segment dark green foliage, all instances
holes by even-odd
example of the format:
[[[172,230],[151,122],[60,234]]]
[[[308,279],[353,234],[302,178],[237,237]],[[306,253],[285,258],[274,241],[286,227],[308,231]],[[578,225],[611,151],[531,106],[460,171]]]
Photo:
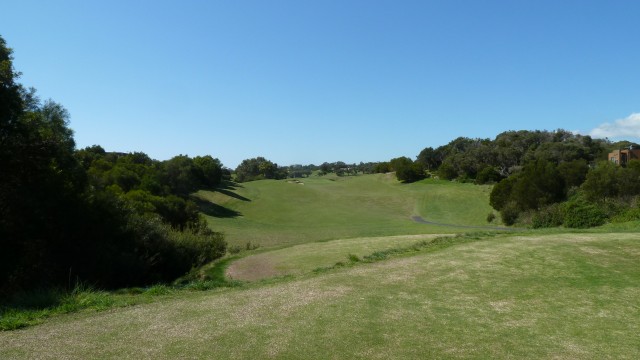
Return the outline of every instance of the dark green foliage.
[[[476,179],[476,184],[488,184],[495,183],[501,180],[502,178],[500,174],[497,169],[492,166],[487,166],[478,173]]]
[[[541,209],[534,214],[532,218],[532,228],[545,228],[556,227],[561,226],[564,222],[564,210],[562,204],[553,204]]]
[[[567,202],[564,206],[564,226],[571,228],[588,228],[603,225],[607,220],[607,214],[597,204],[589,203],[580,199]]]
[[[583,159],[575,159],[577,160],[568,161],[560,163],[557,168],[558,172],[560,176],[563,180],[565,184],[565,191],[567,191],[571,188],[578,187],[585,181],[589,168],[587,161]]]
[[[580,160],[590,163],[603,158],[607,144],[606,140],[594,140],[588,136],[576,135],[564,130],[550,131],[510,131],[499,134],[493,141],[488,139],[473,139],[460,137],[437,149],[427,148],[420,153],[417,160],[426,168],[430,170],[437,169],[440,177],[444,179],[473,179],[478,183],[492,183],[516,173],[526,164],[538,160],[558,164]],[[578,171],[567,186],[578,186],[581,179]]]
[[[586,179],[581,188],[586,198],[591,201],[602,201],[619,197],[630,198],[640,194],[640,161],[632,159],[626,167],[621,167],[609,162],[601,162],[587,174]]]
[[[278,165],[262,157],[256,157],[258,158],[247,159],[243,160],[238,166],[235,171],[236,176],[235,180],[238,182],[244,182],[265,179],[281,179],[286,178],[286,173],[283,169],[279,169]]]
[[[374,172],[377,173],[387,173],[392,171],[391,167],[389,162],[379,162],[374,168]]]
[[[69,287],[80,280],[102,287],[116,287],[171,280],[194,267],[224,254],[225,244],[222,236],[207,229],[195,206],[186,196],[199,186],[210,186],[218,183],[222,175],[220,163],[210,157],[197,158],[179,157],[165,166],[142,153],[125,154],[107,153],[99,145],[76,151],[72,131],[68,126],[68,113],[62,106],[51,101],[40,103],[33,90],[26,91],[15,81],[18,74],[13,70],[10,51],[0,37],[0,162],[2,169],[0,180],[0,295],[38,288]]]
[[[517,203],[512,201],[505,204],[500,211],[502,221],[505,225],[510,226],[514,224],[517,220],[521,212],[521,210]]]
[[[512,190],[517,179],[515,177],[512,177],[504,179],[494,186],[490,195],[490,205],[495,209],[499,211],[510,201],[511,197]]]
[[[510,199],[518,204],[518,206],[521,210],[538,209],[543,206],[563,200],[565,195],[564,190],[565,186],[556,167],[553,163],[542,160],[536,160],[536,161],[526,164],[522,172],[516,176],[516,180],[513,186]]]
[[[393,158],[395,159],[390,160],[389,165],[392,171],[395,171],[397,179],[403,182],[408,183],[414,182],[425,178],[426,176],[424,169],[420,163],[414,162],[410,159],[406,157]]]
[[[447,180],[452,180],[458,177],[458,173],[455,168],[451,164],[447,163],[443,163],[439,168],[437,173],[440,178]]]
[[[417,157],[416,161],[422,165],[426,169],[430,171],[438,168],[442,163],[444,156],[440,148],[438,149],[433,149],[432,147],[428,147],[423,149]]]
[[[490,203],[493,208],[500,211],[504,223],[511,226],[517,219],[521,212],[529,210],[537,210],[548,205],[561,201],[566,197],[565,184],[554,164],[545,160],[535,160],[525,165],[521,171],[503,180],[499,183],[495,185],[490,195]]]
[[[630,207],[623,210],[612,218],[611,217],[611,222],[617,223],[633,221],[637,221],[640,220],[640,208],[636,206],[637,207]]]

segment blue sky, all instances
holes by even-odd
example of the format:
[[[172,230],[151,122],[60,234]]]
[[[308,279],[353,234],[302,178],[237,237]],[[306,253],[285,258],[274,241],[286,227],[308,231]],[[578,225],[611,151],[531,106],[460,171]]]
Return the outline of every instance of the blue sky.
[[[424,147],[444,145],[458,136],[492,138],[505,130],[564,129],[602,137],[640,141],[640,1],[521,1],[465,1],[461,0],[423,1],[277,1],[49,1],[3,0],[0,33],[14,50],[14,67],[23,73],[22,84],[35,87],[43,99],[51,98],[67,107],[71,115],[70,125],[79,148],[99,143],[108,151],[142,151],[161,161],[178,154],[212,155],[233,169],[245,158],[263,156],[281,165],[300,163],[382,161],[399,156],[415,157]]]

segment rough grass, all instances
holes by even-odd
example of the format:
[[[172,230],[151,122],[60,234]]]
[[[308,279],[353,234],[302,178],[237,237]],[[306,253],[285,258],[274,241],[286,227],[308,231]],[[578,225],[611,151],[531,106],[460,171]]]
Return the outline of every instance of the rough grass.
[[[247,281],[253,281],[277,276],[298,275],[311,272],[316,269],[329,267],[341,262],[357,262],[374,253],[390,249],[407,247],[421,241],[430,241],[440,235],[430,234],[432,235],[410,235],[368,238],[344,239],[325,242],[308,243],[248,256],[233,262],[227,269],[227,276],[232,279]]]
[[[0,334],[0,358],[219,358],[294,358],[317,359],[336,358],[377,359],[424,358],[640,359],[640,235],[634,233],[576,234],[528,236],[504,235],[395,258],[390,260],[341,268],[317,275],[309,275],[290,280],[212,292],[187,293],[182,297],[94,314],[81,313],[57,318],[40,326]]]
[[[207,216],[210,226],[217,231],[223,231],[230,246],[244,246],[249,243],[265,247],[285,246],[326,240],[399,235],[453,233],[467,231],[459,228],[419,224],[411,220],[411,216],[418,215],[429,221],[459,225],[487,225],[486,216],[491,210],[488,201],[490,187],[431,180],[426,180],[412,184],[400,184],[392,173],[350,177],[313,177],[302,179],[304,185],[284,180],[267,180],[244,183],[235,188],[217,192],[200,191],[196,195],[201,199],[224,207],[238,216],[223,217]]]

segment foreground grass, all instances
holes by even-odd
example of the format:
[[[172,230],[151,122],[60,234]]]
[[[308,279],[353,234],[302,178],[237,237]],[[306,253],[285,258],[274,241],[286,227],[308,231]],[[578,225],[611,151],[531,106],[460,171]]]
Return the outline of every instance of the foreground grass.
[[[95,314],[83,313],[56,318],[42,325],[18,331],[0,333],[0,358],[304,358],[308,359],[341,358],[554,358],[565,359],[588,358],[640,358],[640,269],[637,265],[640,254],[640,235],[632,233],[610,234],[575,234],[537,236],[501,236],[398,257],[385,261],[340,268],[317,275],[214,292],[191,292],[177,298]]]
[[[14,330],[29,326],[40,324],[50,317],[83,311],[99,312],[114,308],[130,306],[152,302],[162,297],[173,294],[175,289],[169,286],[158,285],[143,289],[139,288],[124,289],[116,292],[100,291],[80,284],[71,291],[67,291],[59,289],[46,289],[34,290],[28,293],[19,294],[5,302],[0,308],[0,331]]]
[[[173,297],[178,297],[190,292],[243,286],[242,283],[228,279],[224,274],[228,264],[236,258],[232,256],[211,263],[188,274],[171,285],[160,284],[144,288],[125,288],[114,291],[101,291],[80,283],[71,291],[60,289],[37,289],[26,293],[16,294],[10,299],[2,299],[0,306],[0,331],[9,331],[40,324],[52,317],[81,312],[100,312],[112,309],[149,303]]]
[[[486,217],[491,210],[488,199],[490,187],[433,180],[426,180],[412,184],[400,184],[393,174],[376,174],[351,177],[313,177],[302,179],[302,184],[284,180],[265,180],[239,184],[236,188],[220,192],[200,191],[197,195],[200,199],[225,207],[226,211],[213,212],[206,218],[213,229],[224,232],[230,245],[243,247],[248,243],[268,248],[337,239],[423,234],[460,233],[469,229],[421,224],[412,221],[410,217],[417,215],[434,222],[458,225],[487,226]],[[233,214],[226,217],[219,213]]]

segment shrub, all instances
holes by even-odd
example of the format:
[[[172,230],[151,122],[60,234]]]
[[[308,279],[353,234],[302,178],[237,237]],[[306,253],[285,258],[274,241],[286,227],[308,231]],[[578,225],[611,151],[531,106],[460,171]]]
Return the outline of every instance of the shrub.
[[[640,208],[635,207],[637,208],[630,208],[616,215],[612,218],[611,217],[611,221],[615,223],[619,223],[633,221],[640,220]]]
[[[501,177],[499,173],[494,167],[488,166],[487,166],[479,172],[478,173],[475,180],[477,184],[486,184],[495,183],[499,181],[500,181]]]
[[[502,220],[505,225],[510,226],[514,224],[517,220],[520,214],[520,210],[515,202],[509,202],[504,206],[500,212]]]
[[[535,212],[532,219],[532,228],[545,228],[556,227],[561,226],[564,222],[564,214],[560,205],[558,204],[553,204]]]
[[[571,228],[588,228],[603,225],[607,220],[607,215],[601,208],[593,204],[578,200],[572,200],[564,204],[564,210],[565,214],[564,219],[564,226]]]
[[[496,215],[492,212],[490,212],[487,216],[486,220],[487,220],[488,223],[490,223],[494,221],[496,217]]]

